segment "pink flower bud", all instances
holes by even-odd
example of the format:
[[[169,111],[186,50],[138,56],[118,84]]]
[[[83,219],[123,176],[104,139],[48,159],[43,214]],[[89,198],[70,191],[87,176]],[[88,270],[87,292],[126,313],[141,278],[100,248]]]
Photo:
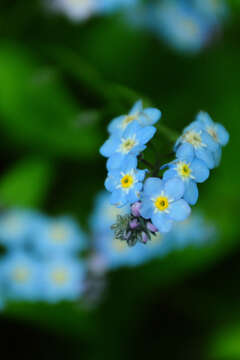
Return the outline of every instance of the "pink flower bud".
[[[145,245],[147,243],[149,239],[148,238],[147,234],[144,232],[142,232],[142,241]]]
[[[139,217],[140,215],[141,202],[135,202],[131,207],[131,211],[133,215],[134,216]]]
[[[151,222],[147,222],[147,228],[150,232],[154,233],[158,232],[158,230]]]
[[[132,220],[129,224],[129,225],[132,230],[136,229],[139,225],[139,223],[137,219]]]

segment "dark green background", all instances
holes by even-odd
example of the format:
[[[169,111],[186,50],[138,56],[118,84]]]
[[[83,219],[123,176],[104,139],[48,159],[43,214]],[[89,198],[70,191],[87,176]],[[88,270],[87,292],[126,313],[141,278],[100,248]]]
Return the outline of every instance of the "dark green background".
[[[18,358],[63,359],[143,359],[150,358],[173,359],[240,359],[240,294],[239,195],[240,67],[240,5],[237,0],[229,2],[231,17],[224,26],[223,33],[205,50],[196,56],[182,56],[169,49],[155,37],[143,31],[129,27],[120,16],[93,19],[84,24],[73,24],[63,17],[49,14],[38,1],[16,1],[2,0],[0,7],[0,169],[0,199],[2,207],[17,206],[36,208],[53,215],[69,213],[77,217],[85,230],[97,191],[102,189],[105,176],[105,162],[97,152],[107,135],[106,126],[112,117],[126,112],[139,97],[163,111],[163,124],[179,131],[192,120],[199,109],[208,111],[215,120],[224,124],[230,133],[230,144],[224,149],[221,167],[211,172],[211,177],[200,189],[199,206],[209,220],[215,223],[221,236],[216,242],[204,248],[188,248],[136,269],[116,271],[108,275],[109,287],[101,304],[95,309],[86,309],[82,304],[49,306],[45,305],[11,304],[0,317],[1,350],[9,352],[7,358],[12,358],[17,348]]]

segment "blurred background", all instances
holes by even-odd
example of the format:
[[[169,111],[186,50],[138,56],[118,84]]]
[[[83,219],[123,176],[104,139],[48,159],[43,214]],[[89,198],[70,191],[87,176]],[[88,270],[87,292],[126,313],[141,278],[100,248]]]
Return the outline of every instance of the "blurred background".
[[[0,149],[0,198],[1,210],[22,209],[54,218],[66,215],[72,217],[85,234],[85,244],[91,241],[91,229],[90,222],[99,192],[103,190],[106,173],[105,160],[99,154],[99,148],[107,136],[106,126],[113,117],[128,113],[134,102],[141,98],[145,104],[161,109],[163,124],[179,132],[192,121],[199,110],[208,111],[215,121],[222,123],[230,133],[230,142],[224,150],[221,166],[211,173],[209,180],[200,187],[200,198],[196,207],[216,230],[201,246],[187,245],[135,266],[116,266],[104,275],[104,287],[98,300],[89,306],[88,301],[60,301],[52,303],[45,301],[10,301],[3,305],[0,317],[1,346],[11,359],[17,353],[19,358],[60,359],[130,359],[134,358],[195,359],[240,359],[240,300],[239,187],[240,175],[238,154],[240,124],[239,119],[240,49],[239,45],[240,27],[240,1],[173,1],[115,1],[106,1],[100,8],[89,1],[40,1],[2,0],[0,6]],[[86,258],[87,249],[81,258]]]

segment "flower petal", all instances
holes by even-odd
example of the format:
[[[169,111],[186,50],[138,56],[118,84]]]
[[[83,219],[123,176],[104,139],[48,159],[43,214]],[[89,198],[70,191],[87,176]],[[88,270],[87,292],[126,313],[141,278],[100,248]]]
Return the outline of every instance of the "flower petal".
[[[186,184],[185,185],[184,200],[185,200],[191,205],[195,205],[197,203],[198,197],[198,189],[197,185],[194,181],[190,181]]]
[[[141,113],[138,120],[141,125],[143,126],[147,126],[155,124],[161,117],[161,111],[157,109],[153,108],[147,108]]]
[[[213,156],[213,154],[209,151],[202,148],[198,149],[195,150],[197,158],[201,159],[207,166],[209,169],[213,169],[215,164]]]
[[[226,129],[222,125],[217,123],[215,126],[216,126],[217,136],[218,134],[218,140],[221,145],[224,146],[228,143],[229,139],[229,134]]]
[[[209,176],[209,170],[205,163],[202,160],[198,159],[194,159],[191,165],[191,168],[194,178],[195,181],[201,183],[207,180]]]
[[[142,100],[138,100],[137,103],[136,101],[129,113],[129,115],[133,115],[137,113],[142,111],[143,107],[142,104]]]
[[[176,156],[179,160],[183,161],[190,162],[193,160],[194,156],[194,149],[192,145],[188,143],[184,143],[178,148],[176,152]]]
[[[138,132],[138,137],[139,141],[141,144],[145,144],[150,140],[151,140],[154,135],[156,132],[157,131],[155,127],[151,126],[147,126],[143,128],[141,128]]]
[[[161,179],[157,178],[148,178],[145,183],[144,188],[144,195],[149,196],[160,194],[163,189],[163,183]]]
[[[122,115],[120,116],[119,116],[113,119],[108,126],[108,130],[111,134],[120,132],[121,134],[122,130],[121,125],[126,115]]]
[[[150,197],[143,197],[142,200],[140,211],[141,216],[146,219],[150,219],[152,215],[154,210],[154,206],[152,201],[148,198]]]
[[[176,177],[166,181],[164,184],[164,190],[166,194],[169,198],[173,200],[177,200],[181,198],[183,196],[184,192],[184,186],[183,181]]]
[[[108,140],[106,140],[104,144],[101,146],[100,150],[100,154],[105,157],[109,157],[115,152],[117,148],[120,143],[120,138],[115,136],[111,136]]]
[[[171,204],[170,208],[169,217],[174,220],[177,221],[182,221],[184,220],[190,215],[191,209],[190,207],[185,200],[181,199]]]
[[[152,219],[152,222],[158,230],[162,233],[166,233],[170,231],[172,227],[173,223],[173,222],[169,217],[169,216],[163,213],[157,212],[159,213],[154,213],[151,219]]]

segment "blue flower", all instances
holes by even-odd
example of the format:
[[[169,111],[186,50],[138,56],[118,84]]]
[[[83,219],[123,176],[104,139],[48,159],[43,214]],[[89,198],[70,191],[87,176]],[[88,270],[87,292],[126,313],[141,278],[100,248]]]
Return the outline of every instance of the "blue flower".
[[[172,227],[174,221],[182,221],[186,219],[189,215],[191,211],[190,207],[185,200],[181,199],[184,193],[184,186],[182,181],[176,177],[166,181],[163,181],[158,178],[148,178],[145,183],[143,195],[142,200],[142,206],[140,210],[141,215],[146,219],[151,219],[152,222],[160,232],[165,233],[170,231]]]
[[[99,12],[104,13],[111,13],[114,11],[116,11],[123,8],[127,8],[129,10],[128,8],[130,7],[134,7],[137,3],[140,0],[95,0],[98,4],[98,6]]]
[[[229,134],[226,130],[221,124],[217,123],[214,122],[211,118],[208,113],[202,111],[197,115],[196,119],[196,123],[197,121],[207,133],[211,136],[213,140],[216,144],[217,145],[215,151],[213,151],[213,155],[215,162],[215,166],[218,166],[220,162],[221,158],[221,146],[226,146],[229,140]]]
[[[72,21],[83,21],[94,15],[98,10],[98,1],[94,0],[77,1],[61,0],[51,0],[47,5],[48,7],[50,2],[50,4],[51,8],[56,11],[64,14],[69,17]]]
[[[184,185],[184,193],[183,197],[188,203],[192,205],[196,204],[198,197],[198,188],[196,183],[201,183],[207,180],[209,176],[209,169],[203,161],[198,159],[194,157],[193,151],[188,154],[184,154],[181,152],[177,153],[177,158],[178,159],[167,165],[171,168],[164,172],[163,179],[166,180],[176,177],[182,181]]]
[[[52,302],[56,302],[64,300],[77,300],[82,293],[84,286],[85,268],[84,264],[78,259],[71,257],[59,257],[45,262],[42,272],[44,289],[43,292],[43,296],[46,301]]]
[[[126,160],[122,167],[118,169],[110,171],[107,178],[105,182],[105,186],[108,191],[112,193],[110,201],[111,205],[115,205],[120,207],[129,204],[131,204],[138,200],[140,195],[140,191],[142,190],[142,183],[146,174],[146,170],[140,170],[136,169],[137,161],[135,157],[129,156]]]
[[[187,2],[181,1],[165,1],[160,4],[150,8],[151,18],[150,27],[161,35],[166,41],[170,45],[180,51],[192,53],[199,52],[209,42],[215,24],[206,17],[201,15],[201,13]]]
[[[197,158],[203,161],[208,167],[210,169],[214,168],[215,164],[213,153],[215,153],[218,148],[218,144],[214,140],[208,132],[204,130],[203,125],[197,121],[193,121],[189,126],[184,129],[183,134],[178,140],[174,148],[177,150],[177,157],[184,159],[185,158],[187,159],[193,155]]]
[[[155,108],[149,108],[143,109],[142,101],[140,100],[135,103],[133,107],[130,111],[128,115],[123,115],[116,118],[112,120],[108,127],[108,131],[112,134],[117,134],[119,137],[133,121],[137,121],[140,125],[144,127],[153,125],[158,122],[158,121],[161,117],[161,111]]]
[[[154,135],[156,131],[156,128],[152,126],[141,127],[138,122],[134,121],[126,129],[121,136],[116,135],[112,135],[104,144],[100,149],[100,153],[104,156],[109,158],[107,165],[108,170],[120,168],[128,155],[132,155],[137,156],[146,148],[146,144]]]
[[[29,239],[30,241],[33,233],[34,233],[35,229],[40,217],[40,215],[34,212],[23,210],[17,209],[13,209],[3,213],[0,217],[0,242],[8,248],[12,248],[21,247],[28,243]]]
[[[66,217],[60,217],[56,219],[47,218],[43,218],[36,228],[34,235],[33,242],[36,248],[42,255],[50,257],[57,256],[61,254],[73,254],[81,250],[85,247],[86,241],[85,235],[80,228],[76,222],[72,218],[64,216]]]
[[[211,19],[215,19],[216,23],[218,23],[223,19],[228,16],[229,12],[229,9],[225,0],[195,0],[195,5],[199,12],[200,11],[206,16]]]
[[[36,301],[41,297],[42,291],[42,267],[38,261],[22,252],[11,252],[6,255],[1,265],[1,270],[5,285],[7,295],[10,299]]]

